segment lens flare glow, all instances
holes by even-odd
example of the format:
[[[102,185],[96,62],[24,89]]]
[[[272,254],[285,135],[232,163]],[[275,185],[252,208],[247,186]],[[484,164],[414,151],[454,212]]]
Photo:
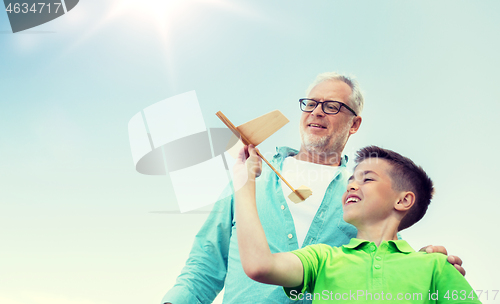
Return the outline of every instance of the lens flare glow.
[[[108,20],[125,17],[132,21],[138,21],[138,26],[152,27],[161,34],[166,34],[168,27],[174,25],[180,15],[188,13],[191,8],[202,5],[210,5],[225,8],[229,8],[231,5],[222,0],[143,0],[139,1],[135,0],[116,0],[112,6],[110,12],[106,18]]]

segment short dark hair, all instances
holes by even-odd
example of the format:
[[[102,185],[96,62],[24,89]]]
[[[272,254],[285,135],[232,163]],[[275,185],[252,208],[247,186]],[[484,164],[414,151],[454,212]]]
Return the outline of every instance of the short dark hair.
[[[412,160],[393,151],[375,146],[367,146],[357,151],[355,161],[357,165],[366,159],[373,158],[383,159],[389,162],[392,168],[389,173],[392,180],[392,188],[397,191],[410,191],[414,193],[416,198],[414,204],[400,222],[398,229],[400,231],[409,227],[420,220],[425,214],[430,203],[434,190],[432,181],[423,169],[415,164]]]

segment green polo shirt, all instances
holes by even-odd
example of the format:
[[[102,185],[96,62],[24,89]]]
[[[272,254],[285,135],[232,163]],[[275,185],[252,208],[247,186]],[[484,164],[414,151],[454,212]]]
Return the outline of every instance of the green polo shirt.
[[[312,299],[314,303],[329,303],[334,301],[359,303],[385,301],[401,303],[480,303],[472,288],[461,274],[447,260],[447,256],[440,254],[429,254],[421,252],[415,252],[405,240],[383,241],[378,248],[373,242],[352,238],[350,243],[341,247],[333,247],[322,244],[312,245],[292,252],[300,258],[304,269],[304,278],[303,285],[295,288],[284,288],[289,298],[296,300],[305,298]]]

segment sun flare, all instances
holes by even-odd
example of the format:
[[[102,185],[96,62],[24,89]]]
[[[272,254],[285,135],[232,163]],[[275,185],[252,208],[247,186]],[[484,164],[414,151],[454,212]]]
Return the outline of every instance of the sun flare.
[[[106,18],[106,21],[110,21],[114,19],[126,17],[132,21],[138,21],[137,24],[146,27],[152,27],[163,36],[167,31],[169,27],[176,23],[180,14],[188,12],[192,7],[202,5],[209,5],[221,7],[226,9],[230,7],[230,4],[226,3],[225,0],[144,0],[140,1],[134,0],[116,0],[113,4],[109,13]]]

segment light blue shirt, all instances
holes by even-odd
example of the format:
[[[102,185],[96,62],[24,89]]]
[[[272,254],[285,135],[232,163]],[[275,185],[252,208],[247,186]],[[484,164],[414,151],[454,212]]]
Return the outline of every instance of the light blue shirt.
[[[268,285],[256,282],[247,277],[241,265],[238,247],[232,187],[228,187],[221,197],[225,197],[217,202],[205,223],[196,236],[187,262],[173,287],[164,297],[162,303],[184,304],[211,303],[221,289],[225,287],[223,303],[292,303],[296,304],[309,303],[311,301],[291,301],[280,286]],[[299,249],[293,219],[282,191],[278,176],[264,163],[261,176],[257,179],[256,194],[258,213],[272,253],[287,252]],[[343,221],[341,198],[345,191],[350,174],[346,170],[347,157],[343,156],[339,169],[327,189],[322,202],[313,220],[302,246],[320,243],[338,247],[349,243],[350,239],[356,236],[357,231],[355,227]],[[286,147],[280,147],[271,161],[272,165],[280,172],[285,158],[296,155],[299,151]]]

